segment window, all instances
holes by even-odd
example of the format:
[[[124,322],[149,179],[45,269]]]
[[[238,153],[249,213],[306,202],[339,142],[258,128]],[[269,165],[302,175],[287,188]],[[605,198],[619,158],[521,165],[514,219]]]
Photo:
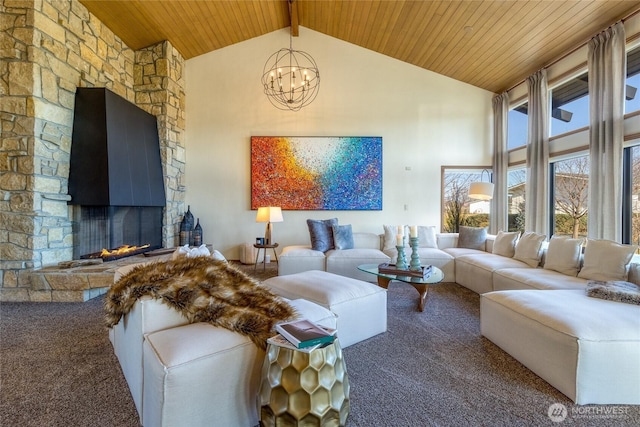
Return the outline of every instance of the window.
[[[507,177],[508,183],[508,231],[519,231],[524,232],[525,228],[525,192],[526,172],[526,168],[520,168],[518,169],[510,170]]]
[[[458,232],[460,225],[479,227],[485,227],[489,225],[490,201],[473,200],[469,199],[468,194],[469,186],[472,182],[481,181],[489,182],[490,178],[485,171],[483,175],[483,169],[469,168],[454,168],[444,166],[443,170],[442,195],[443,193],[442,232]]]
[[[552,182],[553,206],[553,234],[571,236],[575,238],[587,236],[587,223],[589,176],[589,156],[581,156],[552,163],[550,169]]]
[[[508,115],[508,122],[507,126],[508,130],[507,143],[507,149],[510,150],[516,148],[525,146],[527,144],[528,134],[528,102],[509,110]]]
[[[589,107],[588,84],[588,76],[586,73],[551,90],[551,107],[550,136],[557,136],[571,131],[589,126]]]
[[[623,204],[623,243],[640,245],[640,145],[636,145],[625,149],[624,153]]]
[[[627,74],[625,93],[625,113],[628,113],[640,110],[640,94],[637,93],[637,89],[640,88],[640,46],[627,53]]]

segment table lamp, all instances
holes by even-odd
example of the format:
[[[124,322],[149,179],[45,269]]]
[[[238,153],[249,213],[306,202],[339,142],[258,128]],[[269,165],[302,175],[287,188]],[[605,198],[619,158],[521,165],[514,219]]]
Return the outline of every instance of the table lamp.
[[[272,222],[283,222],[283,217],[282,212],[280,207],[259,207],[257,213],[256,222],[268,222],[265,231],[265,245],[269,245],[273,244],[271,239],[272,229]]]

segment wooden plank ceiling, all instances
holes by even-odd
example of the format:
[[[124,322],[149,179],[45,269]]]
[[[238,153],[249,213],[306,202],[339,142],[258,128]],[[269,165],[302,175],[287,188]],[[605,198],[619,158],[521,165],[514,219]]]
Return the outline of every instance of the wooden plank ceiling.
[[[295,0],[299,25],[496,93],[504,91],[588,40],[597,33],[640,9],[640,1],[577,1],[473,0],[469,1],[355,0]],[[186,59],[290,26],[289,9],[287,0],[199,0],[79,0],[129,46],[135,50],[168,39]]]

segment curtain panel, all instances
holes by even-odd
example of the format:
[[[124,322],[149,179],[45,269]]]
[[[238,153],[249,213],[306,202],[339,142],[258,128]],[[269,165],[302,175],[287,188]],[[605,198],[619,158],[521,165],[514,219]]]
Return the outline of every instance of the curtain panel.
[[[494,128],[493,178],[494,186],[494,193],[491,205],[491,210],[489,230],[490,234],[497,234],[500,230],[508,231],[508,207],[507,184],[508,162],[507,140],[509,95],[505,92],[493,98]]]
[[[528,140],[526,150],[527,177],[525,191],[525,230],[549,235],[548,224],[549,220],[548,193],[549,125],[549,96],[546,69],[544,69],[527,78],[529,104],[528,113]]]
[[[589,238],[606,239],[621,242],[622,234],[622,165],[624,129],[624,106],[626,71],[625,32],[622,21],[594,37],[588,44],[589,95],[590,99],[590,157],[588,219],[588,234]]]

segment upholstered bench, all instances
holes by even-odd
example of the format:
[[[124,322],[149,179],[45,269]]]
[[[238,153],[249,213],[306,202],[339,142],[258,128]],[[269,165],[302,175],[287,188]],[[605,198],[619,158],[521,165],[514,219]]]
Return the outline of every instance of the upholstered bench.
[[[264,281],[263,285],[267,286],[275,293],[289,299],[303,298],[325,307],[337,315],[338,335],[343,348],[386,331],[387,327],[387,299],[386,290],[370,283],[323,271],[313,270],[304,272],[271,278]]]
[[[220,425],[225,426],[253,426],[258,424],[257,398],[261,377],[261,368],[265,354],[249,338],[234,332],[205,323],[195,323],[151,333],[145,337],[143,347],[143,414],[144,426],[175,426],[179,425],[200,426]],[[327,327],[336,328],[335,316],[327,309],[305,300],[289,301],[299,314]]]
[[[481,295],[480,304],[482,334],[564,394],[579,404],[640,404],[640,306],[588,297],[583,290],[513,290],[486,293]]]
[[[206,323],[188,324],[188,320],[175,310],[155,299],[144,297],[136,302],[133,308],[110,332],[111,340],[143,425],[158,426],[182,425],[187,419],[189,425],[211,425],[213,419],[217,425],[256,425],[258,421],[256,403],[260,369],[264,355],[247,337]],[[299,299],[289,302],[299,314],[329,328],[337,328],[335,315],[327,309],[315,303]]]

